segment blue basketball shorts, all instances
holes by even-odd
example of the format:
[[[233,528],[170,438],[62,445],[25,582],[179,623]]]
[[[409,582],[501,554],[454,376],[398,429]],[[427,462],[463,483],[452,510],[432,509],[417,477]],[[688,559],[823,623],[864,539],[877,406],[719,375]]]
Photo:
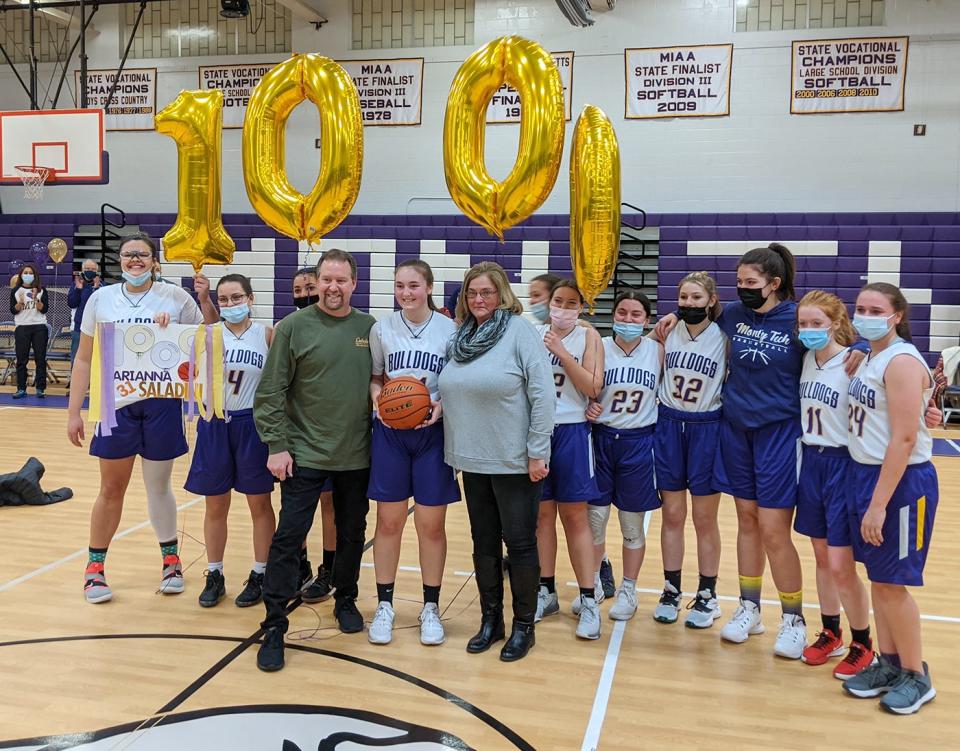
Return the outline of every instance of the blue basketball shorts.
[[[593,425],[593,435],[597,485],[600,493],[598,501],[591,501],[591,505],[604,506],[612,504],[619,510],[630,512],[646,512],[660,507],[661,503],[657,491],[657,479],[654,460],[654,425],[636,429],[618,429],[597,424]]]
[[[601,496],[596,481],[591,425],[587,422],[555,425],[551,441],[551,457],[548,476],[544,479],[542,501],[569,502],[594,502]]]
[[[660,490],[675,491],[689,490],[692,496],[708,496],[718,492],[714,485],[714,466],[718,451],[721,411],[703,412],[687,412],[660,405],[654,435],[654,451],[657,485]]]
[[[848,507],[846,486],[850,460],[847,447],[827,447],[803,445],[800,475],[798,487],[796,516],[794,526],[795,532],[814,538],[826,539],[829,546],[837,547],[849,547],[853,545],[854,534],[859,535],[859,524]],[[858,555],[858,548],[854,547],[854,555]]]
[[[911,586],[922,586],[925,563],[931,540],[939,497],[937,472],[930,461],[907,467],[886,508],[886,517],[882,530],[883,544],[876,546],[866,543],[858,529],[870,504],[881,469],[881,465],[866,465],[851,461],[847,478],[848,502],[856,517],[857,530],[855,541],[871,582]]]
[[[793,508],[796,504],[802,430],[799,419],[793,418],[752,429],[738,428],[725,417],[721,420],[719,440],[720,446],[714,471],[714,482],[717,489],[744,500],[755,500],[760,508]]]
[[[442,421],[426,428],[402,430],[393,429],[386,426],[378,419],[373,419],[370,479],[367,494],[370,499],[381,502],[404,502],[413,497],[416,503],[426,506],[441,506],[456,502],[462,499],[454,470],[444,462],[444,441]]]
[[[212,421],[200,420],[197,429],[197,437],[190,469],[184,486],[187,491],[200,495],[211,496],[224,494],[232,490],[246,494],[254,495],[272,493],[275,479],[267,469],[269,450],[260,438],[256,430],[251,409],[231,412],[229,422],[215,417]]]
[[[184,434],[182,401],[178,399],[151,398],[124,406],[116,411],[117,425],[108,436],[101,435],[99,423],[91,441],[90,454],[105,459],[119,459],[138,455],[151,461],[164,461],[173,459],[188,453],[188,445]]]

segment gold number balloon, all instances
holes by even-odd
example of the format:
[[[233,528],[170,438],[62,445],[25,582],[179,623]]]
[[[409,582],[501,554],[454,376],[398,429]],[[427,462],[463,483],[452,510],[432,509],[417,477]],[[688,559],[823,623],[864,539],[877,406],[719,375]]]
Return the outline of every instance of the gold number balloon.
[[[547,199],[555,183],[561,162],[565,122],[562,84],[559,72],[551,56],[537,43],[518,37],[503,37],[490,42],[467,58],[456,74],[447,103],[443,139],[444,169],[449,193],[456,204],[466,215],[502,240],[504,230],[526,219]],[[507,179],[498,183],[489,174],[483,161],[487,106],[494,93],[506,82],[520,93],[522,107],[518,157]]]
[[[50,257],[55,263],[59,263],[63,261],[67,254],[67,246],[64,240],[59,238],[55,238],[48,241],[47,250]]]
[[[176,99],[155,116],[156,130],[175,139],[178,155],[178,215],[175,223],[163,238],[164,260],[189,262],[198,272],[205,263],[230,264],[236,245],[222,223],[221,208],[221,146],[223,94],[221,90],[204,91],[182,91]]]
[[[592,312],[596,297],[605,290],[614,272],[617,260],[619,246],[621,189],[619,147],[612,124],[602,110],[592,105],[587,105],[578,119],[573,138],[570,165],[570,238],[572,266],[577,284]]]
[[[270,70],[254,89],[246,110],[242,140],[243,172],[248,197],[257,214],[274,229],[295,239],[314,242],[339,224],[350,213],[359,192],[362,173],[363,149],[362,121],[358,92],[349,74],[333,60],[317,54],[295,55]],[[311,193],[305,197],[290,184],[285,171],[285,128],[288,117],[296,106],[308,98],[319,110],[322,149],[320,173]]]

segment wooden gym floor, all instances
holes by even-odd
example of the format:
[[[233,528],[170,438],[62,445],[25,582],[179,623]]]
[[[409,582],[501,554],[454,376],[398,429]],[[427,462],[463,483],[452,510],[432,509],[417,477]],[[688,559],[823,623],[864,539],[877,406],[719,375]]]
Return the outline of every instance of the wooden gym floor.
[[[97,461],[67,443],[64,409],[14,406],[5,398],[0,407],[0,471],[14,471],[32,454],[47,466],[44,488],[73,487],[75,499],[46,508],[0,508],[0,674],[3,678],[0,748],[44,748],[58,736],[106,730],[90,748],[159,748],[304,749],[344,747],[318,744],[332,728],[344,730],[343,739],[397,737],[396,748],[657,749],[661,748],[808,749],[951,748],[960,704],[960,668],[950,655],[960,633],[960,600],[949,589],[950,576],[960,568],[960,511],[950,503],[960,481],[960,460],[940,457],[941,502],[926,574],[927,586],[915,593],[923,614],[924,644],[939,697],[914,717],[885,715],[874,701],[848,698],[826,668],[813,668],[771,655],[780,610],[772,603],[763,610],[767,633],[739,646],[720,643],[718,626],[704,633],[655,623],[650,616],[662,583],[657,515],[651,525],[639,613],[627,625],[605,619],[598,643],[574,639],[572,572],[562,545],[557,579],[563,613],[537,626],[537,646],[526,659],[510,665],[499,662],[496,651],[470,657],[463,649],[479,618],[465,507],[457,503],[448,515],[449,552],[442,596],[447,643],[434,649],[420,646],[416,624],[420,592],[415,532],[408,523],[397,584],[397,628],[391,646],[372,646],[363,635],[338,634],[330,601],[316,606],[301,605],[292,613],[285,670],[268,676],[254,666],[261,607],[240,610],[231,603],[252,563],[250,525],[243,498],[234,500],[225,565],[229,597],[213,610],[202,610],[195,601],[203,585],[202,501],[178,490],[187,592],[178,596],[158,596],[159,554],[136,469],[120,530],[107,560],[114,601],[97,607],[84,604],[81,589],[90,508],[98,487]],[[735,517],[731,502],[721,505],[724,550],[719,584],[725,620],[736,604]],[[811,639],[819,626],[810,545],[797,539],[804,564],[806,613]],[[371,551],[366,551],[358,605],[368,619],[376,606]],[[695,547],[689,522],[685,589],[695,583]],[[620,575],[619,530],[611,523],[610,554]],[[174,488],[181,488],[189,460],[177,461]],[[321,547],[318,526],[309,540],[315,563]],[[322,732],[317,731],[316,714],[327,713]],[[763,595],[776,597],[768,574]],[[374,512],[368,518],[368,539],[372,539]]]

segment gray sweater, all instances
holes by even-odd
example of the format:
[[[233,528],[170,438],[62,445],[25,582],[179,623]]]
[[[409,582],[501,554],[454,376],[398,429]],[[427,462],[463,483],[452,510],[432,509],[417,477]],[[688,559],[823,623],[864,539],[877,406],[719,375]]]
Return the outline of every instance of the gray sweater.
[[[452,468],[480,474],[527,474],[529,458],[544,459],[549,463],[556,397],[553,373],[544,346],[533,325],[518,315],[514,315],[501,340],[485,353],[464,364],[449,358],[439,377],[439,389],[442,401],[445,443],[445,460]]]

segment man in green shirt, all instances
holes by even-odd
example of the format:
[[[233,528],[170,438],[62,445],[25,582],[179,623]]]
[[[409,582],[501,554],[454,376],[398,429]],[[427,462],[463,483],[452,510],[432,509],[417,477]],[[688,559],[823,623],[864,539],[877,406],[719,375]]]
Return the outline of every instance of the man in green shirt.
[[[269,672],[284,666],[284,635],[288,626],[286,607],[297,591],[300,550],[313,522],[322,487],[328,478],[332,479],[337,540],[332,583],[336,590],[334,611],[340,630],[348,634],[362,631],[364,621],[355,604],[369,503],[366,493],[369,476],[371,403],[368,396],[372,362],[367,338],[375,318],[350,307],[350,298],[356,286],[356,261],[347,251],[332,249],[323,254],[317,269],[319,301],[286,317],[276,331],[254,401],[254,419],[260,437],[269,447],[268,469],[281,483],[281,511],[278,526],[270,547],[263,589],[266,611],[264,640],[258,654],[258,667]]]

